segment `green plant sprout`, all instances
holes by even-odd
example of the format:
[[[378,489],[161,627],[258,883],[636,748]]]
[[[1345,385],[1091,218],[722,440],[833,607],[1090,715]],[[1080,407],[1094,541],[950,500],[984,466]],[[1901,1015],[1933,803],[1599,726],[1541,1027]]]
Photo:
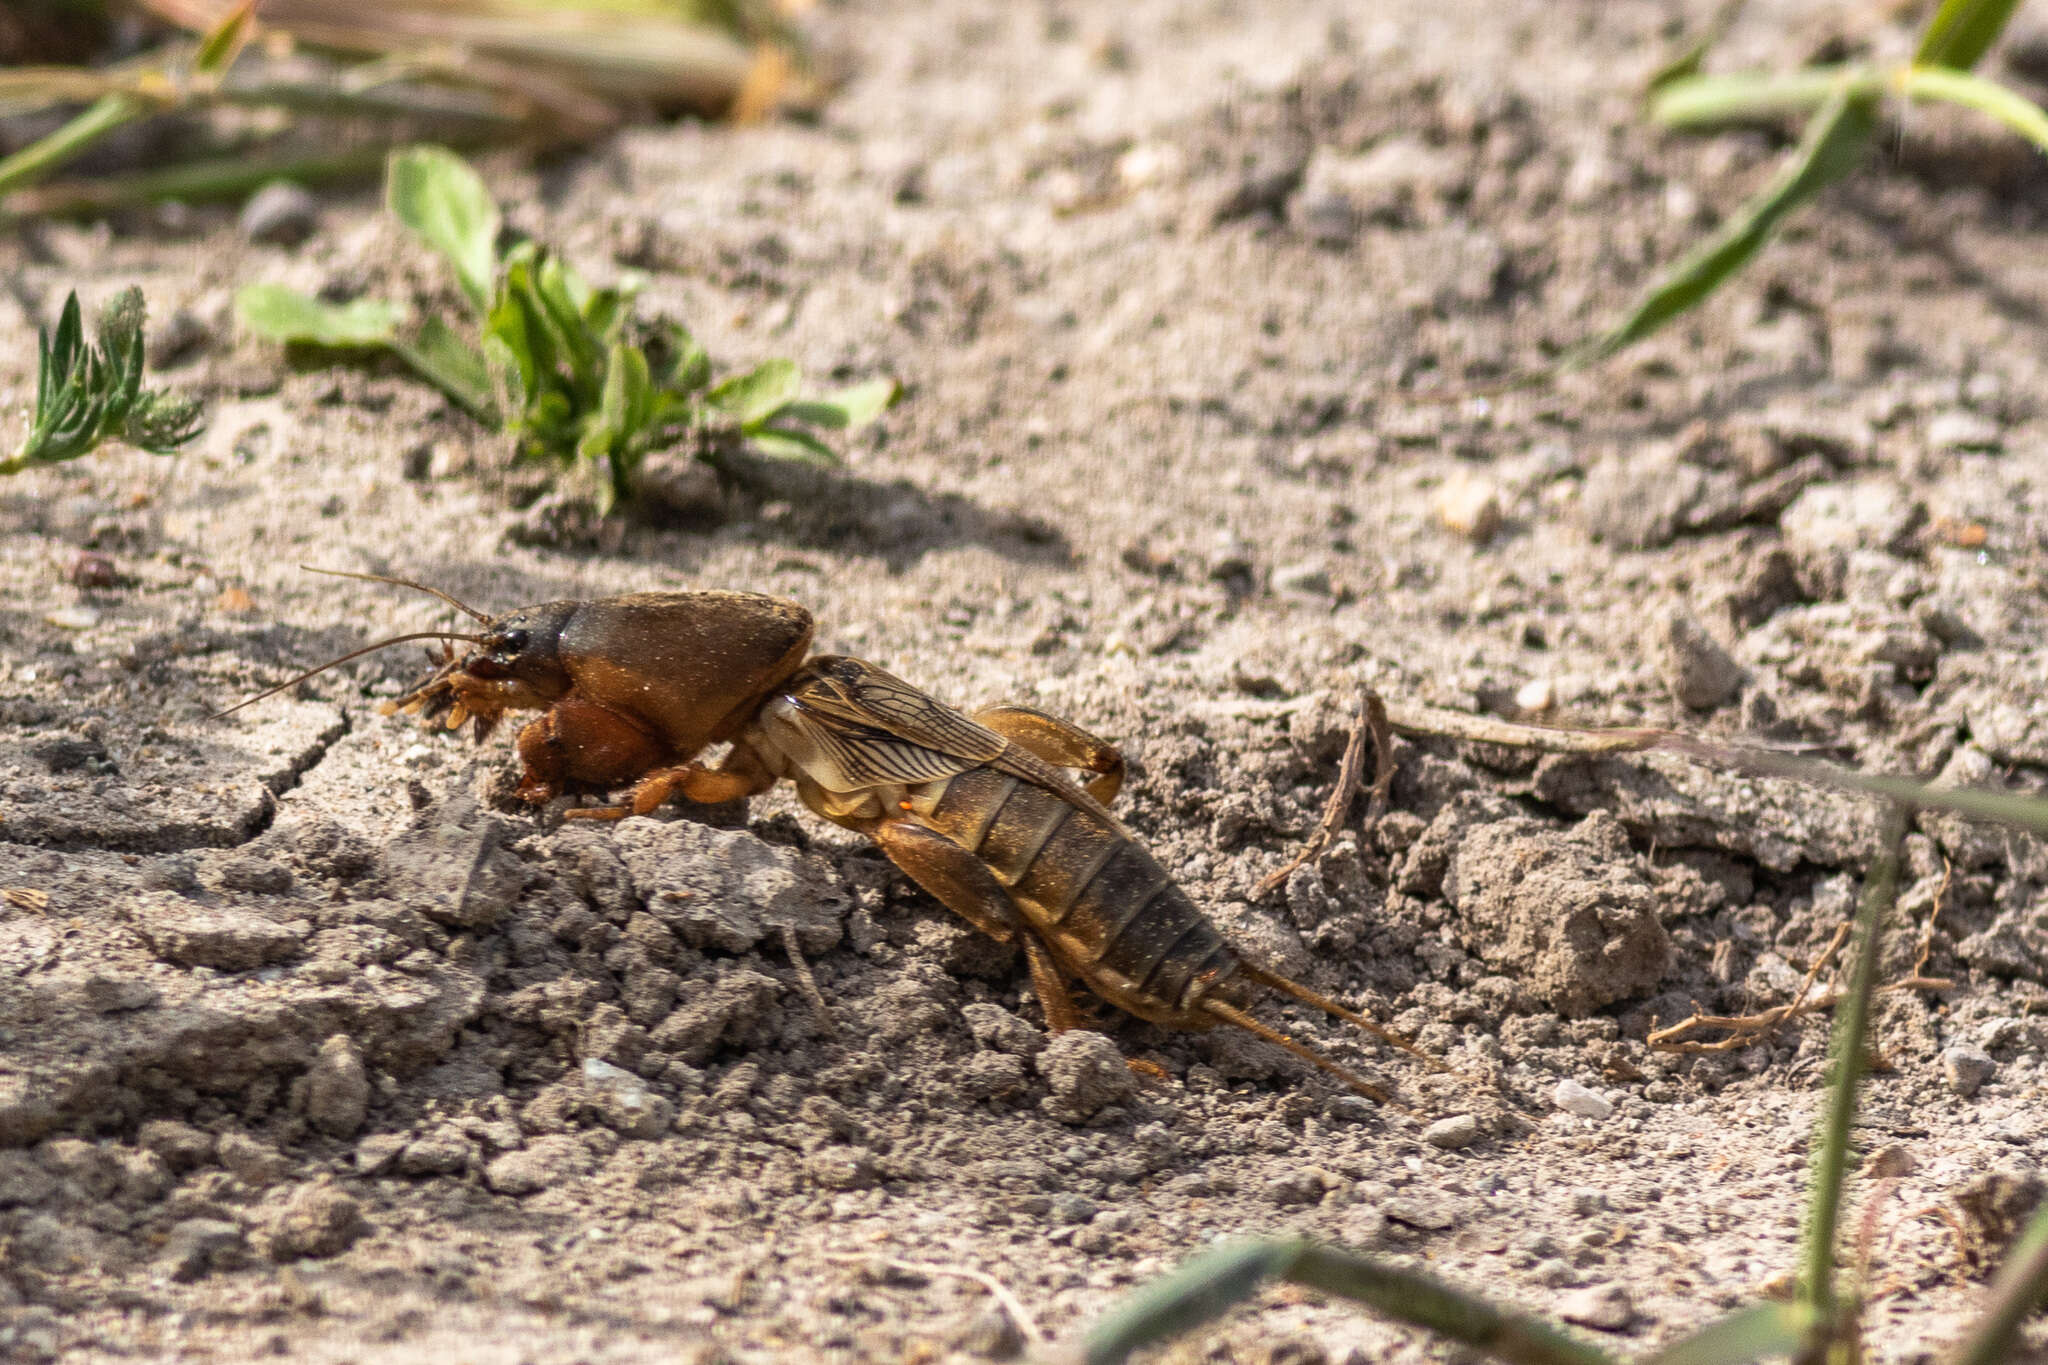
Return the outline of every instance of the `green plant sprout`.
[[[473,330],[460,331],[435,315],[410,328],[396,303],[361,299],[339,306],[275,285],[250,285],[237,295],[237,313],[249,328],[273,340],[341,351],[387,350],[477,420],[512,437],[515,458],[590,481],[601,516],[632,494],[638,469],[650,453],[682,445],[713,467],[725,469],[743,449],[772,458],[836,464],[839,458],[817,432],[857,430],[879,417],[901,394],[894,379],[875,380],[823,395],[806,394],[797,365],[777,358],[715,384],[711,359],[683,326],[639,321],[632,312],[636,281],[595,289],[557,255],[529,240],[499,252],[499,208],[473,168],[447,149],[419,146],[391,156],[385,195],[391,213],[448,263],[472,315]]]
[[[1739,4],[1726,6],[1706,37],[1657,74],[1650,89],[1650,117],[1663,127],[1693,131],[1714,129],[1799,113],[1809,114],[1803,134],[1774,179],[1708,238],[1664,272],[1617,325],[1567,351],[1556,368],[1563,371],[1601,361],[1648,336],[1713,293],[1755,256],[1790,216],[1860,167],[1884,124],[1883,110],[1890,101],[1944,101],[1989,116],[2048,153],[2048,113],[2010,88],[1971,72],[2003,31],[2019,0],[1944,0],[1924,30],[1912,60],[1899,65],[1847,64],[1816,66],[1785,74],[1702,75],[1698,69],[1714,38],[1731,23]]]
[[[109,440],[119,440],[154,454],[169,455],[196,438],[203,426],[198,402],[143,388],[145,303],[140,288],[130,287],[112,299],[96,322],[96,345],[87,342],[76,292],[69,293],[55,331],[39,330],[37,390],[28,432],[14,455],[0,460],[0,476],[77,459]]]
[[[2037,831],[2048,829],[2048,800],[1928,786],[1905,778],[1860,775],[1809,761],[1748,755],[1738,766],[1875,795],[1883,800],[1884,827],[1855,920],[1847,989],[1839,1002],[1831,1035],[1829,1088],[1816,1124],[1811,1191],[1804,1220],[1797,1290],[1789,1302],[1765,1302],[1739,1309],[1641,1360],[1640,1365],[1739,1365],[1765,1357],[1790,1357],[1801,1365],[1852,1365],[1863,1358],[1860,1342],[1861,1283],[1838,1270],[1839,1227],[1877,974],[1880,930],[1896,898],[1900,847],[1912,809],[1944,809]],[[1354,1302],[1514,1365],[1621,1365],[1622,1357],[1537,1315],[1504,1307],[1433,1276],[1380,1257],[1297,1238],[1232,1243],[1207,1252],[1132,1294],[1081,1336],[1070,1357],[1094,1365],[1117,1365],[1137,1350],[1182,1336],[1252,1299],[1270,1281],[1283,1280]],[[2014,1358],[2021,1322],[2048,1300],[2048,1208],[2043,1208],[2016,1239],[1988,1294],[1986,1308],[1941,1358],[1942,1365],[1996,1365]],[[1733,751],[1674,744],[1661,731],[1611,732],[1609,749],[1680,748],[1727,761]]]

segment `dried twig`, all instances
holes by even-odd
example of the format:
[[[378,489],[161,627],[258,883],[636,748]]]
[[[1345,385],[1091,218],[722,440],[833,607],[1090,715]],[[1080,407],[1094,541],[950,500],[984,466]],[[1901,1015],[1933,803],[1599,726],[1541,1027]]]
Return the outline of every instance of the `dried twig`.
[[[1394,772],[1388,709],[1372,688],[1360,685],[1358,709],[1340,765],[1339,775],[1315,831],[1292,859],[1260,882],[1254,896],[1262,898],[1285,884],[1296,870],[1321,856],[1335,838],[1362,783],[1365,744],[1369,735],[1376,753],[1377,769],[1365,821],[1368,828],[1379,816],[1387,801]]]
[[[1852,926],[1845,921],[1804,979],[1792,1002],[1754,1014],[1739,1016],[1713,1016],[1696,1013],[1674,1025],[1652,1031],[1645,1040],[1653,1050],[1683,1053],[1730,1052],[1762,1039],[1787,1020],[1834,1007],[1844,992],[1835,990],[1809,1000],[1808,995],[1820,973],[1825,970],[1845,940]],[[1937,991],[1954,988],[1953,979],[1923,975],[1936,916],[1942,903],[1938,894],[1933,914],[1924,930],[1918,957],[1910,975],[1880,987],[1879,994],[1916,990]],[[1711,1042],[1700,1042],[1685,1035],[1704,1029],[1728,1029],[1728,1036]]]
[[[1846,920],[1839,925],[1830,943],[1807,973],[1792,1001],[1758,1013],[1744,1016],[1714,1016],[1697,1013],[1667,1028],[1652,1030],[1646,1040],[1651,1049],[1670,1052],[1699,1053],[1732,1051],[1765,1036],[1785,1020],[1834,1004],[1840,992],[1809,1002],[1807,997],[1817,978],[1832,962],[1851,932],[1852,924]],[[1703,1029],[1727,1029],[1730,1036],[1710,1042],[1699,1042],[1684,1035]]]
[[[786,923],[781,926],[780,935],[786,953],[796,973],[799,984],[826,1033],[836,1032],[836,1024],[827,1002],[801,949],[793,926]]]
[[[1953,866],[1950,860],[1944,856],[1944,869],[1941,885],[1937,889],[1932,907],[1921,934],[1911,975],[1915,978],[1921,978],[1932,949],[1934,932],[1952,880]]]
[[[1513,723],[1498,718],[1417,705],[1398,705],[1384,709],[1393,730],[1408,734],[1494,744],[1538,752],[1570,754],[1602,754],[1641,751],[1669,745],[1684,738],[1671,731],[1652,727],[1597,729],[1536,726]]]
[[[1017,1296],[995,1277],[972,1267],[949,1263],[915,1262],[850,1253],[827,1254],[826,1260],[843,1264],[878,1264],[896,1273],[951,1277],[971,1280],[986,1289],[1008,1314],[1031,1346],[1043,1345],[1048,1339],[1032,1315]]]

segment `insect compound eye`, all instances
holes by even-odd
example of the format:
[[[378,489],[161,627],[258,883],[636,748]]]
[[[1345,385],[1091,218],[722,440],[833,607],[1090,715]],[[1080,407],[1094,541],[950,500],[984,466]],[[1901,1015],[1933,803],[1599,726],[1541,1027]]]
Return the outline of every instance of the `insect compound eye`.
[[[513,629],[503,633],[496,641],[496,652],[515,655],[525,650],[529,642],[529,633],[523,629]]]

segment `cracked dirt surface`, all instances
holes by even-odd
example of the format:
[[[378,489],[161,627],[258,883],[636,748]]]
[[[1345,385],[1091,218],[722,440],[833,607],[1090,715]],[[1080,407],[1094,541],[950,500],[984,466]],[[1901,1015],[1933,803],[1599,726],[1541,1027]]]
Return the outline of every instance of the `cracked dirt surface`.
[[[1853,904],[1876,822],[1864,803],[1652,758],[1569,760],[1404,740],[1391,815],[1262,902],[1251,891],[1311,826],[1335,773],[1356,680],[1411,702],[1602,724],[1657,723],[1812,746],[1859,764],[2038,791],[2048,765],[2043,636],[2043,175],[1969,123],[1917,113],[1887,161],[1831,197],[1695,322],[1555,390],[1446,407],[1407,394],[1494,377],[1594,327],[1772,165],[1763,135],[1668,141],[1642,126],[1632,92],[1707,4],[1125,5],[968,3],[825,12],[855,74],[814,124],[637,130],[538,172],[488,164],[510,219],[598,274],[631,267],[730,364],[788,353],[822,376],[899,375],[911,392],[837,475],[767,471],[702,524],[554,545],[495,469],[496,445],[419,386],[381,368],[299,371],[231,327],[230,294],[249,279],[434,301],[447,287],[362,195],[330,195],[303,247],[249,246],[225,214],[34,229],[0,243],[0,397],[11,412],[33,384],[33,329],[75,284],[92,300],[138,281],[155,310],[165,379],[210,401],[210,433],[175,462],[113,451],[0,491],[0,1357],[747,1361],[1002,1357],[1018,1331],[972,1280],[904,1267],[945,1263],[996,1276],[1056,1335],[1216,1236],[1299,1230],[1401,1255],[1642,1348],[1764,1291],[1790,1271],[1827,1021],[1809,1016],[1742,1050],[1680,1058],[1644,1046],[1654,1023],[1786,1002]],[[300,573],[300,563],[416,575],[487,608],[653,587],[752,587],[809,604],[825,649],[864,655],[957,704],[1024,699],[1119,740],[1133,761],[1125,818],[1245,950],[1370,1009],[1490,1087],[1428,1075],[1297,1009],[1264,1010],[1400,1092],[1418,1115],[1376,1108],[1248,1039],[1117,1025],[1110,1037],[1168,1077],[1141,1084],[1087,1034],[1048,1041],[1015,953],[978,937],[859,844],[789,800],[584,829],[502,805],[511,754],[375,714],[422,666],[409,648],[374,656],[220,722],[209,714],[300,666],[452,615],[428,598]],[[1874,1354],[1919,1360],[1956,1330],[1998,1231],[2040,1189],[2048,854],[2037,840],[1930,815],[1916,822],[1886,978],[1906,976],[1929,918],[1935,992],[1885,995],[1862,1143],[1896,1179],[1857,1187],[1871,1203]],[[1431,1360],[1442,1352],[1351,1309],[1279,1292],[1180,1350],[1184,1359]],[[1897,51],[1908,33],[1843,4],[1756,4],[1719,59],[1732,66],[1827,44]],[[115,561],[113,587],[70,586],[85,547]]]

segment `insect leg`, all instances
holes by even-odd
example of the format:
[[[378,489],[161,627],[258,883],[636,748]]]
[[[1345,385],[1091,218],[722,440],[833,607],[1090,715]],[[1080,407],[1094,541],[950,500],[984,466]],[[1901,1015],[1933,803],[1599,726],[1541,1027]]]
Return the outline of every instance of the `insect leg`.
[[[1382,1026],[1333,1000],[1278,973],[1267,970],[1247,961],[1239,963],[1239,973],[1264,986],[1284,993],[1346,1021],[1375,1037],[1422,1060],[1435,1071],[1446,1072],[1451,1069],[1440,1060],[1424,1052],[1411,1040]]]
[[[1126,772],[1122,753],[1113,745],[1065,721],[1024,705],[993,705],[974,714],[973,720],[1054,766],[1078,768],[1098,775],[1085,786],[1090,795],[1106,807],[1119,791]]]
[[[1376,1102],[1402,1108],[1386,1090],[1367,1081],[1353,1072],[1285,1034],[1262,1023],[1250,1015],[1225,1002],[1211,998],[1202,1001],[1200,1007],[1215,1018],[1241,1028],[1281,1047],[1334,1076],[1352,1089]]]
[[[939,901],[999,943],[1013,941],[1020,918],[1014,902],[986,866],[974,856],[926,825],[900,818],[880,821],[867,831],[891,861]]]
[[[1022,937],[1035,993],[1039,998],[1049,1032],[1056,1034],[1088,1026],[1088,1022],[1074,1001],[1051,953],[1035,935],[1027,931]]]
[[[635,776],[665,757],[662,743],[641,726],[608,707],[585,700],[572,692],[556,701],[541,717],[524,726],[518,737],[518,751],[524,766],[518,797],[534,804],[546,804],[570,782],[614,783]]]
[[[694,803],[715,804],[759,795],[772,787],[775,780],[749,749],[737,746],[714,768],[691,763],[651,771],[635,786],[630,805],[634,814],[647,815],[678,793]]]

